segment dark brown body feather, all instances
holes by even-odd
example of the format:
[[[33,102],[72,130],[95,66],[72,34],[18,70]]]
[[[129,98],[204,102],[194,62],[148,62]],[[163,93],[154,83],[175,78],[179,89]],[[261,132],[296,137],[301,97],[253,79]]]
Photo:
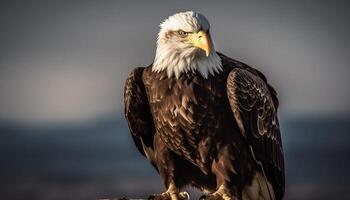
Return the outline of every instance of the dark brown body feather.
[[[178,78],[168,78],[165,71],[160,73],[152,72],[152,65],[145,68],[136,68],[128,77],[125,88],[125,114],[136,145],[142,154],[147,156],[160,174],[165,185],[172,181],[179,187],[190,184],[213,192],[221,183],[227,183],[241,191],[251,182],[255,172],[263,169],[268,179],[273,186],[277,199],[282,199],[284,191],[284,177],[283,154],[277,116],[278,103],[275,91],[268,85],[264,76],[256,70],[244,64],[219,54],[222,60],[223,71],[206,79],[195,72],[183,74]]]

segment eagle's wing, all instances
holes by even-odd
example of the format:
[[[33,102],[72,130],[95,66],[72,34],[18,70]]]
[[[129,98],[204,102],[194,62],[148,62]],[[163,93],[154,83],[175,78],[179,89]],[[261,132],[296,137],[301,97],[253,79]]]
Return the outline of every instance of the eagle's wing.
[[[138,149],[142,154],[146,156],[144,147],[153,147],[152,143],[154,131],[154,126],[151,113],[150,113],[148,100],[144,85],[142,80],[142,76],[144,68],[139,67],[134,69],[129,75],[126,81],[125,86],[124,94],[125,112],[125,116],[127,120],[129,128],[132,134],[133,139]]]
[[[284,191],[284,159],[277,113],[278,101],[276,97],[276,93],[271,86],[268,85],[264,76],[259,72],[251,68],[234,68],[230,73],[227,82],[227,91],[230,104],[238,126],[251,147],[253,156],[256,161],[263,166],[267,179],[273,184],[277,200],[278,199],[282,198]]]

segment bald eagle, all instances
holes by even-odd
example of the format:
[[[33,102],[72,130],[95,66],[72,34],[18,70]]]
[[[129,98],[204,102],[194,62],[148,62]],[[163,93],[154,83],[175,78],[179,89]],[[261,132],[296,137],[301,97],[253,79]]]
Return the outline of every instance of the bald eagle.
[[[282,199],[284,194],[284,159],[278,119],[277,115],[278,103],[276,92],[268,83],[264,75],[257,70],[243,63],[228,57],[216,51],[210,33],[210,25],[207,19],[201,14],[191,11],[174,14],[161,23],[157,41],[156,55],[153,64],[146,67],[134,68],[126,80],[124,97],[125,103],[125,114],[132,137],[139,151],[148,159],[158,172],[166,189],[164,193],[150,196],[154,199],[189,199],[189,194],[181,189],[185,186],[190,185],[203,191],[202,199],[242,199],[246,200],[269,199]]]

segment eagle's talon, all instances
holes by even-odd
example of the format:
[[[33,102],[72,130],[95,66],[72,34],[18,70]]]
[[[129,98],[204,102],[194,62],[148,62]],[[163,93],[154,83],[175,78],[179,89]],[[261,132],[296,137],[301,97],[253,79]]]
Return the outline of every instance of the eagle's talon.
[[[190,200],[190,197],[188,193],[186,192],[181,192],[178,194],[179,200]]]

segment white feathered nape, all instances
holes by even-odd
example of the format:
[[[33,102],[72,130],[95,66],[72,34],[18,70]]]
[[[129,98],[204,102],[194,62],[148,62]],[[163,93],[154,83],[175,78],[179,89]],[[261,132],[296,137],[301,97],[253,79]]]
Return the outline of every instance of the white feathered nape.
[[[191,11],[178,13],[169,17],[160,24],[160,30],[158,36],[156,54],[152,69],[152,71],[157,72],[167,70],[168,77],[174,76],[178,79],[182,73],[184,73],[197,70],[204,78],[208,78],[209,74],[214,75],[222,70],[222,65],[220,57],[217,54],[213,43],[211,40],[212,46],[211,52],[209,56],[207,56],[203,53],[199,53],[199,49],[181,41],[176,35],[169,36],[171,32],[181,30],[188,32],[196,32],[200,30],[209,30],[210,26],[208,20],[201,14]]]

